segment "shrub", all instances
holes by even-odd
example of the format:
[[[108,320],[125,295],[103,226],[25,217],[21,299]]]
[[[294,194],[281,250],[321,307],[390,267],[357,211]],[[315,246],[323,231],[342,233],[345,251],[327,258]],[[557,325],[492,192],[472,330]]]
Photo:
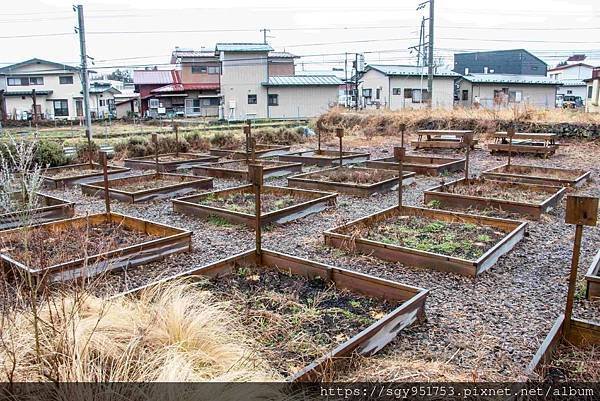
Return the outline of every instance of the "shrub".
[[[304,127],[290,128],[279,127],[281,128],[262,128],[255,131],[254,136],[259,143],[289,145],[304,142]]]
[[[87,141],[83,142],[77,142],[75,145],[77,153],[77,161],[81,162],[85,162],[89,161],[90,150]],[[92,159],[97,162],[100,148],[93,140],[91,143],[91,149]]]
[[[35,152],[35,156],[34,160],[42,167],[52,167],[61,166],[67,164],[68,160],[64,154],[64,151],[62,147],[59,143],[51,141],[42,141],[37,144]]]
[[[232,147],[240,145],[243,141],[239,138],[236,138],[233,133],[229,132],[216,132],[210,140],[210,144],[215,147],[221,148],[226,147]]]
[[[202,151],[207,151],[210,147],[210,143],[209,139],[197,132],[193,132],[185,135],[184,137],[192,149]]]

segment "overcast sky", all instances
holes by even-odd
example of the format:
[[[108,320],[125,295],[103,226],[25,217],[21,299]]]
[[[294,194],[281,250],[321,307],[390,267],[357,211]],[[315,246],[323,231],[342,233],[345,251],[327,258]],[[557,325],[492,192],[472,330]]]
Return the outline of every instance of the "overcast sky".
[[[88,54],[96,59],[94,69],[168,63],[170,52],[177,46],[188,48],[213,47],[216,42],[261,42],[262,38],[261,28],[270,28],[268,42],[277,50],[286,50],[302,56],[300,69],[323,70],[343,66],[344,52],[365,52],[367,62],[390,64],[414,64],[417,58],[407,49],[418,43],[418,31],[421,19],[427,10],[416,11],[419,0],[369,1],[306,0],[291,2],[289,6],[280,0],[221,0],[212,2],[192,0],[103,0],[83,1],[86,20]],[[588,53],[592,62],[600,64],[600,0],[478,0],[436,0],[435,57],[443,57],[446,64],[451,65],[453,53],[459,51],[522,48],[529,50],[552,66],[572,53]],[[79,63],[78,37],[74,32],[76,17],[69,0],[20,0],[3,2],[0,17],[0,62],[2,66],[34,57],[72,64]],[[176,30],[196,32],[156,32]],[[30,36],[48,34],[55,36]]]

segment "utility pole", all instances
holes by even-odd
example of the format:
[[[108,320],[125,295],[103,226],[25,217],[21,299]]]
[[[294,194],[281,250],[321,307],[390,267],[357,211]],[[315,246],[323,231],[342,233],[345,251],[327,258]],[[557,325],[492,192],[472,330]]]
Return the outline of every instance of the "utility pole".
[[[359,108],[359,104],[358,106],[359,101],[359,97],[358,78],[358,73],[359,69],[358,60],[358,53],[355,53],[355,88],[356,94],[355,109],[358,110]]]
[[[78,15],[78,26],[76,30],[79,34],[81,62],[81,73],[83,93],[84,112],[86,128],[86,134],[91,150],[92,128],[89,100],[89,79],[87,65],[87,58],[85,36],[84,16],[83,11],[83,5],[73,6]]]
[[[264,28],[260,30],[263,34],[263,42],[264,44],[268,44],[267,39],[267,33],[270,32],[270,29]]]
[[[432,108],[433,90],[434,55],[434,0],[429,0],[429,14],[428,51],[428,99],[429,107]]]
[[[345,56],[345,63],[344,67],[345,77],[344,83],[345,107],[349,107],[348,94],[348,72],[347,68],[348,60],[348,54],[346,51]]]

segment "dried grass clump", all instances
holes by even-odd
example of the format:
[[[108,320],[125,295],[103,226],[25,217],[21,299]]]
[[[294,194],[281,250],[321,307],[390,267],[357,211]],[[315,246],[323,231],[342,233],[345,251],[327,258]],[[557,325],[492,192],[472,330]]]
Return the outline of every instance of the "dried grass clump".
[[[372,184],[398,177],[398,174],[392,171],[377,169],[359,169],[342,167],[335,169],[316,172],[309,177],[311,179],[341,183]]]
[[[189,284],[178,283],[170,285],[156,286],[143,292],[139,298],[127,297],[104,300],[85,293],[63,293],[47,300],[37,311],[37,320],[30,311],[5,312],[0,327],[1,344],[0,351],[0,367],[3,381],[131,382],[259,381],[273,379],[267,364],[252,354],[250,343],[231,314],[228,303],[218,303],[209,292],[196,290]],[[37,348],[34,335],[36,324],[39,335],[39,344]]]

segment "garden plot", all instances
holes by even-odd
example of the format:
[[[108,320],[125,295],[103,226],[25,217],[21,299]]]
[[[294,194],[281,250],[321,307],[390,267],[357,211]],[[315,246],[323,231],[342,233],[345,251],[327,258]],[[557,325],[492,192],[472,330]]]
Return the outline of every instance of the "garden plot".
[[[436,176],[452,173],[463,170],[465,166],[465,159],[449,158],[430,156],[426,156],[404,155],[403,170],[414,172],[421,175]],[[397,157],[392,157],[372,160],[366,162],[366,167],[398,171],[399,165]]]
[[[379,258],[412,266],[422,267],[471,276],[475,276],[492,267],[500,257],[508,252],[523,238],[527,223],[516,221],[421,208],[396,206],[324,232],[326,244],[345,250],[362,252]]]
[[[295,173],[302,172],[302,163],[290,163],[267,160],[257,160],[253,162],[244,160],[234,160],[197,166],[193,168],[193,174],[196,175],[227,179],[248,180],[248,164],[259,164],[263,166],[263,170],[264,178],[273,177],[281,177]]]
[[[57,189],[75,185],[96,180],[103,175],[102,165],[96,164],[83,163],[52,168],[49,168],[43,171],[43,182],[46,187],[53,189]],[[108,166],[108,175],[112,177],[126,173],[130,171],[130,169],[116,166]]]
[[[260,353],[283,375],[290,381],[304,381],[327,380],[334,376],[335,369],[342,364],[348,367],[351,355],[372,355],[380,350],[405,328],[422,319],[428,291],[418,288],[268,250],[262,250],[259,257],[254,249],[206,266],[194,269],[160,281],[162,282],[187,276],[209,276],[211,280],[201,281],[199,285],[214,293],[218,297],[234,304],[239,311],[242,323],[256,339]],[[138,292],[148,286],[128,292]]]
[[[214,179],[210,178],[167,173],[150,173],[141,175],[108,180],[108,190],[110,198],[132,203],[136,203],[182,196],[192,193],[198,190],[212,189]],[[104,197],[104,181],[97,181],[81,185],[82,193],[93,196]]]
[[[255,195],[251,184],[238,187],[173,200],[173,207],[174,211],[192,215],[196,215],[205,217],[214,216],[235,224],[245,224],[251,227],[255,227]],[[280,224],[286,223],[323,210],[335,204],[337,194],[331,193],[272,186],[263,186],[261,194],[261,223],[265,225],[273,223]]]
[[[382,193],[398,188],[399,173],[394,171],[359,167],[336,167],[303,174],[295,175],[288,178],[288,185],[294,187],[343,193],[358,196],[369,196],[375,193]],[[415,172],[403,173],[402,185],[409,185],[414,182]]]
[[[36,193],[35,208],[27,210],[29,203],[24,201],[21,193],[14,193],[11,206],[14,211],[8,213],[0,214],[0,230],[10,229],[22,226],[24,224],[36,224],[73,217],[75,210],[75,204],[61,199],[40,193]]]
[[[545,185],[580,187],[587,183],[591,178],[591,172],[578,169],[567,169],[542,167],[523,165],[510,165],[506,164],[483,172],[482,176],[489,179]]]
[[[600,250],[599,250],[592,262],[588,271],[585,277],[587,284],[587,297],[590,301],[592,298],[599,299],[600,297]]]
[[[191,232],[173,227],[123,215],[113,213],[109,214],[98,214],[36,225],[26,229],[14,229],[3,232],[0,241],[0,266],[17,274],[31,274],[35,280],[64,281],[84,277],[90,277],[114,269],[129,268],[164,258],[175,253],[191,250]]]
[[[548,379],[558,383],[562,381],[596,383],[600,378],[600,367],[598,355],[600,343],[600,326],[592,322],[580,319],[571,319],[569,330],[565,324],[565,316],[561,314],[557,319],[553,326],[531,361],[526,372],[530,375],[536,373],[543,380]]]
[[[559,205],[566,189],[553,186],[548,186],[533,184],[509,182],[481,179],[460,179],[428,189],[424,193],[424,201],[426,205],[436,201],[442,207],[446,207],[462,209],[468,209],[472,208],[481,210],[490,209],[498,209],[503,211],[521,214],[533,219],[539,219],[543,213],[548,213]]]
[[[213,148],[209,150],[210,154],[214,156],[225,157],[232,159],[244,159],[250,156],[252,152],[249,149],[247,152],[245,146],[231,146],[233,147]],[[260,157],[262,158],[283,155],[290,151],[291,146],[274,145],[260,144],[256,144],[254,153],[256,157]]]
[[[340,162],[340,158],[339,151],[326,149],[318,150],[306,150],[280,155],[278,159],[285,162],[299,162],[305,165],[314,165],[324,167],[339,166]],[[342,164],[348,164],[364,162],[370,159],[370,154],[360,152],[342,151]]]
[[[219,157],[202,154],[190,153],[171,153],[167,154],[160,154],[158,160],[158,172],[173,172],[184,169],[189,169],[198,164],[203,163],[207,163],[218,162]],[[156,156],[148,156],[144,157],[124,159],[124,166],[134,169],[145,170],[157,169]]]

